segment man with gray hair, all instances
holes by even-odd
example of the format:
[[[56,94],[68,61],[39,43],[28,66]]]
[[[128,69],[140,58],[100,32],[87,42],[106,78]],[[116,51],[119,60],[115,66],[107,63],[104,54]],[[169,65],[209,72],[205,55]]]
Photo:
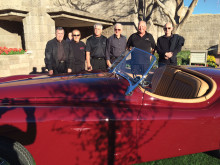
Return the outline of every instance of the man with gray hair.
[[[45,60],[46,68],[48,69],[49,73],[49,75],[54,75],[64,73],[71,73],[72,71],[72,65],[74,61],[73,53],[71,50],[69,42],[65,41],[64,38],[64,29],[61,27],[57,27],[56,30],[56,37],[53,39],[47,42],[46,48],[45,51]]]
[[[102,31],[103,27],[101,24],[95,24],[94,27],[94,35],[87,39],[86,46],[86,55],[87,67],[88,71],[95,70],[106,70],[107,68],[106,62],[105,60],[105,56],[106,42],[107,38],[106,37],[102,35]]]
[[[146,31],[147,27],[146,26],[146,22],[144,21],[140,21],[138,25],[138,32],[131,35],[128,40],[127,45],[127,49],[132,49],[130,48],[135,47],[146,51],[150,53],[153,53],[155,49],[155,41],[152,35]]]
[[[122,24],[118,23],[116,23],[114,27],[114,35],[108,38],[106,48],[106,60],[108,67],[111,67],[111,65],[117,58],[118,57],[125,51],[126,47],[126,37],[121,34],[123,29],[122,28]]]

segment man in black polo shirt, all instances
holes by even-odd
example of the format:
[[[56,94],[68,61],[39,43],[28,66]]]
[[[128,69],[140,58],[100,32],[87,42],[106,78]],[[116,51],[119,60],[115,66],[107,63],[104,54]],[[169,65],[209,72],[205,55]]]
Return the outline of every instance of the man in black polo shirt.
[[[155,41],[153,37],[150,33],[146,32],[146,22],[144,21],[140,21],[138,25],[138,32],[131,35],[128,40],[127,45],[127,49],[132,49],[130,48],[135,47],[146,51],[150,53],[153,53],[155,48]]]
[[[100,24],[95,24],[94,27],[94,35],[87,39],[86,46],[86,55],[87,67],[88,71],[95,70],[106,70],[107,67],[105,59],[105,55],[106,43],[107,39],[106,37],[102,35],[102,30],[103,26]]]
[[[176,58],[177,53],[181,51],[181,49],[184,44],[184,38],[176,34],[172,34],[173,28],[172,24],[170,23],[166,23],[164,27],[164,29],[165,35],[162,36],[158,38],[157,43],[157,52],[159,55],[159,67],[165,65],[177,65],[177,56]]]
[[[153,54],[153,53],[155,49],[155,41],[152,35],[151,34],[146,32],[146,22],[144,21],[140,21],[138,25],[138,32],[131,35],[128,40],[127,45],[127,49],[131,50],[133,46],[134,47],[135,47],[143,50]],[[134,75],[139,74],[144,74],[149,67],[150,63],[150,56],[144,56],[137,54],[131,54],[131,70]]]
[[[80,41],[81,35],[80,31],[76,29],[75,28],[72,32],[73,39],[70,43],[72,50],[74,53],[74,61],[73,70],[72,68],[73,72],[74,73],[78,73],[85,70],[85,46],[84,42]]]

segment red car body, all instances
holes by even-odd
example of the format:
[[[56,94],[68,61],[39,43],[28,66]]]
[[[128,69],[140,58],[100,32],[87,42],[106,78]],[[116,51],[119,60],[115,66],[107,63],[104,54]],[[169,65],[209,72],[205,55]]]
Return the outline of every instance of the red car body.
[[[131,95],[125,95],[129,82],[124,77],[119,77],[112,73],[99,73],[79,75],[70,75],[51,77],[35,75],[23,76],[14,76],[0,79],[0,136],[6,138],[12,139],[22,144],[32,155],[37,165],[74,164],[131,164],[150,161],[201,152],[220,149],[220,99],[219,97],[220,71],[216,69],[191,68],[212,78],[217,85],[217,89],[209,99],[205,101],[193,103],[189,103],[175,102],[154,97],[146,93],[139,87],[135,88]]]

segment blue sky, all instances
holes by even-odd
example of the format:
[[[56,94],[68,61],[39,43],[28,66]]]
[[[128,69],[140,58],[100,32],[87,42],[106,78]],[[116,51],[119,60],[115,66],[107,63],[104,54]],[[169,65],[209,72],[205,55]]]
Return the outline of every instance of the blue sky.
[[[193,14],[204,14],[208,13],[213,14],[220,14],[220,0],[198,0],[197,6],[194,9]],[[189,6],[192,1],[193,0],[184,0],[184,4],[185,6]]]

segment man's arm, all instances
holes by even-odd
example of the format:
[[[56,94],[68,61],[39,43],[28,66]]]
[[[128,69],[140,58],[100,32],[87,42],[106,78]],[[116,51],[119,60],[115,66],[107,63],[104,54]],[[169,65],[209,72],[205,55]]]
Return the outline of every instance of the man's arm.
[[[49,41],[46,46],[45,53],[45,60],[44,58],[46,67],[48,69],[49,73],[49,75],[53,75],[52,64],[52,43],[53,42]]]
[[[181,51],[182,47],[184,44],[185,39],[181,36],[177,35],[174,36],[177,37],[173,47],[175,49],[171,50],[170,51],[172,52],[168,52],[172,54],[172,56],[170,56],[171,60],[174,60],[175,59],[177,54]],[[172,46],[172,43],[171,44]]]
[[[178,36],[177,42],[175,46],[175,49],[173,50],[173,54],[175,54],[175,55],[181,51],[182,47],[184,44],[185,40],[182,36]]]
[[[133,45],[132,44],[132,35],[131,35],[128,40],[126,46],[126,50],[131,50]]]
[[[87,66],[87,70],[90,71],[92,70],[92,67],[90,61],[90,52],[86,51],[86,58]]]
[[[111,39],[112,38],[108,38],[106,44],[106,49],[105,54],[106,58],[106,62],[109,68],[110,67],[111,67],[110,57],[110,53],[111,41],[110,43]]]
[[[160,58],[165,59],[167,59],[164,57],[166,57],[165,53],[166,53],[162,48],[161,42],[161,38],[158,38],[157,43],[156,49],[158,54],[159,54]]]
[[[68,67],[67,72],[69,73],[73,72],[72,71],[73,66],[75,61],[73,47],[72,49],[71,43],[73,42],[67,42],[69,41],[65,42],[68,44],[68,53],[69,51],[68,56],[68,63],[67,61],[68,64],[67,69]]]
[[[151,54],[154,54],[156,47],[155,41],[152,35],[150,33],[151,40],[150,38],[151,42]]]

